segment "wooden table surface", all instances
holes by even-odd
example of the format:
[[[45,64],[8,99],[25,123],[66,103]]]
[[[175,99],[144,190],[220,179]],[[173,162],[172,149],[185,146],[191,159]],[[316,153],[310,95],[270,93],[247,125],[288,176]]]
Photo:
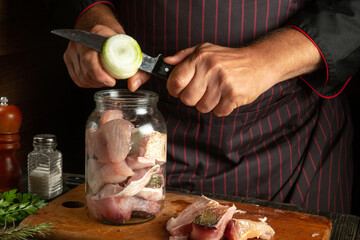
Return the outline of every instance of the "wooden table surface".
[[[165,206],[161,214],[156,218],[147,223],[133,226],[110,226],[96,221],[90,214],[85,205],[79,208],[69,209],[63,207],[63,203],[71,201],[85,202],[84,195],[84,186],[81,185],[50,202],[49,206],[45,207],[29,218],[35,224],[47,221],[54,221],[59,224],[58,229],[50,239],[131,239],[135,236],[139,237],[146,236],[141,239],[169,239],[165,227],[166,222],[170,217],[175,216],[198,197],[202,194],[223,203],[235,203],[236,207],[246,211],[247,213],[244,217],[255,220],[260,217],[267,216],[269,224],[273,225],[277,234],[275,239],[310,239],[353,240],[360,239],[360,218],[353,215],[340,214],[308,211],[296,205],[279,203],[256,199],[249,199],[236,196],[226,196],[219,194],[208,194],[177,189],[167,189],[167,198]],[[315,234],[316,237],[306,237],[294,238],[290,230],[290,236],[284,230],[296,225],[300,225],[300,230],[297,232],[310,236],[319,229],[323,232],[319,235]],[[153,236],[147,234],[149,227],[153,229]],[[310,222],[312,227],[309,227],[306,222]],[[331,232],[330,239],[327,232]]]

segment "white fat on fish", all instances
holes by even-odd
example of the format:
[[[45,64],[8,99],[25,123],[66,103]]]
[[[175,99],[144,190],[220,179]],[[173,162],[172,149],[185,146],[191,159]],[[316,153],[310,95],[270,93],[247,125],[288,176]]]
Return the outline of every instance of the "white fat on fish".
[[[156,163],[161,165],[162,164],[166,162],[166,158],[167,136],[165,133],[162,133],[155,131],[148,135],[143,137],[141,143],[139,150],[139,156],[142,157],[150,158],[154,158],[156,159]]]
[[[313,237],[321,236],[320,235],[320,233],[314,233],[310,236]]]
[[[267,217],[266,216],[262,218],[257,218],[262,222],[266,222],[267,221]]]
[[[234,212],[237,213],[242,214],[246,214],[247,212],[243,210],[238,209]]]
[[[269,226],[266,222],[258,221],[253,221],[246,219],[233,219],[229,221],[225,234],[225,235],[228,240],[245,240],[253,238],[259,238],[267,240],[271,239],[274,236],[275,232],[270,225]]]
[[[154,188],[144,187],[140,192],[135,195],[136,196],[146,200],[155,201],[159,201],[164,199],[164,195],[163,188]]]

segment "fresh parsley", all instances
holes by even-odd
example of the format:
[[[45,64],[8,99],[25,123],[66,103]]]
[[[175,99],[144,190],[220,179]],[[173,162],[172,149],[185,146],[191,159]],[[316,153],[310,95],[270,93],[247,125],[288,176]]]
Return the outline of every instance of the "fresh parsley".
[[[48,204],[40,196],[29,193],[17,193],[16,188],[7,192],[0,193],[0,226],[4,226],[6,222],[9,223],[13,222],[18,223],[29,215],[33,214],[37,210]]]

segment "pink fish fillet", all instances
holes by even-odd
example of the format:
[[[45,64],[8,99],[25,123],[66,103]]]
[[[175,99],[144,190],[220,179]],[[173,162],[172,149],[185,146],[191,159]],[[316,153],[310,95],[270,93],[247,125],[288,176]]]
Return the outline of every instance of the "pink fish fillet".
[[[99,162],[112,162],[114,163],[124,161],[130,150],[131,134],[131,129],[134,128],[133,124],[126,120],[120,119],[116,119],[105,123],[96,131],[96,135],[93,140],[94,152]]]
[[[87,200],[87,205],[90,211],[91,211],[95,218],[101,221],[107,221],[113,223],[122,223],[130,218],[133,210],[136,205],[140,200],[137,198],[121,198],[115,197],[100,199],[101,200],[96,199],[89,193],[86,198]]]
[[[233,219],[229,221],[229,222],[225,232],[225,235],[228,240],[245,240],[255,238],[265,239],[268,240],[272,238],[274,236],[275,232],[270,225],[269,225],[265,222],[257,221],[253,221],[245,219]]]
[[[204,213],[206,209],[214,209],[218,208],[225,209],[229,209],[225,212],[226,218],[219,217],[213,227],[219,228],[221,224],[221,230],[223,223],[227,224],[227,217],[231,215],[231,219],[233,213],[234,213],[236,209],[235,206],[230,207],[221,205],[216,201],[208,198],[204,196],[202,196],[182,211],[176,218],[172,218],[168,220],[166,227],[171,236],[190,236],[193,229],[193,223],[197,217]]]
[[[116,164],[110,163],[101,163],[94,159],[88,159],[87,164],[87,181],[91,189],[94,194],[98,193],[103,186],[107,184],[114,183],[121,183],[127,179],[130,176],[134,175],[134,172],[129,168],[127,166],[125,162],[115,163]]]
[[[101,118],[100,121],[100,125],[103,125],[105,123],[115,119],[123,119],[123,114],[121,110],[118,110],[114,109],[112,110],[107,110],[103,113]]]
[[[127,164],[132,170],[141,169],[153,166],[155,165],[155,158],[140,157],[136,154],[134,155],[129,156],[126,158],[126,162]]]

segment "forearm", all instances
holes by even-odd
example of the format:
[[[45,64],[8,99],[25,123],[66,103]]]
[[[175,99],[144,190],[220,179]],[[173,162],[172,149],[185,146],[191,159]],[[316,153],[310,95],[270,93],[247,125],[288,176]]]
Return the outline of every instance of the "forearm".
[[[274,81],[273,84],[298,76],[312,72],[323,67],[324,63],[320,53],[314,44],[305,36],[297,30],[289,28],[290,29],[282,29],[269,35],[249,46],[249,48],[255,51],[261,59],[259,59],[260,63],[264,66],[266,71],[270,74],[270,78]]]
[[[114,30],[115,32],[120,33],[125,33],[124,29],[122,27],[116,18],[115,14],[109,6],[105,4],[96,4],[88,9],[78,20],[75,26],[76,29],[79,29],[87,31],[92,31],[93,28],[102,25],[106,26]]]

